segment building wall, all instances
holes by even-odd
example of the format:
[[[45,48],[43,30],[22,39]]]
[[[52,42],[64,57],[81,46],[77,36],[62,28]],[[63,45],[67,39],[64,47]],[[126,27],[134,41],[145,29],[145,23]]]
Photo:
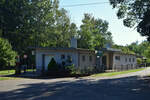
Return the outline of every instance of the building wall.
[[[83,68],[92,67],[96,66],[96,55],[92,53],[79,53],[79,59],[78,57],[79,61],[79,67],[85,69]],[[83,60],[83,55],[85,58],[85,60]],[[90,60],[90,55],[91,57],[92,60]]]
[[[62,61],[66,61],[67,60],[67,56],[71,56],[72,60],[72,64],[75,64],[73,65],[78,66],[78,53],[77,52],[69,51],[59,51],[45,50],[36,50],[36,64],[37,70],[42,70],[42,66],[43,66],[42,61],[42,57],[43,53],[45,56],[45,60],[46,60],[48,55],[49,56],[52,58],[53,57],[57,63],[62,64]],[[61,59],[61,55],[65,55],[65,59]],[[45,69],[47,69],[47,65],[45,65]]]
[[[121,66],[128,67],[128,69],[135,68],[137,63],[136,60],[136,56],[132,55],[123,54],[115,53],[113,57],[113,63],[114,61],[113,66],[114,68],[121,67]],[[120,58],[120,60],[117,60],[116,57],[117,56],[121,57]],[[131,59],[131,60],[130,61],[130,59]]]
[[[110,61],[109,57],[109,53],[107,52],[102,55],[105,56],[106,56],[106,65],[103,65],[107,67],[108,70],[109,68],[110,63],[109,65],[110,62],[109,59]]]

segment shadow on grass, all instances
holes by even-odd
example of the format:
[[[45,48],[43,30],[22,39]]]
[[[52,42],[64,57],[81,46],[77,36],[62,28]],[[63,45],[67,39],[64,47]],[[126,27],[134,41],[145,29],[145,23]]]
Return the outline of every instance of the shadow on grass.
[[[149,81],[145,81],[150,79],[149,77],[142,78],[134,76],[135,77],[130,77],[114,79],[94,80],[80,79],[69,81],[49,82],[51,81],[44,82],[40,82],[32,84],[27,84],[21,83],[17,86],[23,86],[22,88],[6,92],[0,92],[0,99],[3,100],[149,100],[150,98],[150,85]]]

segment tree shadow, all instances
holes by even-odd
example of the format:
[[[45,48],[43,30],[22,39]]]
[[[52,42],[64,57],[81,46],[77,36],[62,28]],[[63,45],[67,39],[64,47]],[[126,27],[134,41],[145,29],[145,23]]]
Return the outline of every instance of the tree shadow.
[[[68,81],[50,82],[46,82],[30,84],[21,84],[19,85],[25,87],[23,88],[22,88],[6,92],[0,92],[0,99],[3,100],[149,100],[150,96],[150,86],[149,82],[145,81],[145,79],[136,76],[132,77],[134,76],[130,77],[114,79],[92,80],[90,78],[89,80],[85,79],[76,79],[72,81]]]
[[[33,79],[50,79],[63,78],[74,78],[75,77],[76,78],[90,76],[87,74],[83,75],[85,74],[81,75],[75,74],[74,75],[68,74],[54,75],[50,76],[46,75],[41,75],[35,72],[25,72],[27,73],[22,73],[18,75],[13,74],[11,75],[6,75],[0,76],[1,77],[9,77],[20,78]]]

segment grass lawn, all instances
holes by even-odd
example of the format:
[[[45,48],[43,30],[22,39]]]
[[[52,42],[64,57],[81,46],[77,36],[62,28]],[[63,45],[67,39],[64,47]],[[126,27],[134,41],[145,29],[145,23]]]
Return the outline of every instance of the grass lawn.
[[[0,77],[0,81],[5,80],[13,80],[20,79],[22,78],[10,77]]]
[[[15,70],[4,70],[0,71],[0,80],[10,80],[19,79],[21,78],[11,77],[4,77],[7,75],[11,75],[15,74]],[[32,72],[34,70],[30,69],[25,70],[28,72]],[[36,71],[35,68],[34,71]],[[23,69],[22,72],[24,72]]]
[[[3,77],[4,75],[11,75],[15,74],[15,70],[2,70],[4,71],[0,71],[0,80],[8,80],[12,79],[10,80],[17,79],[19,78],[11,77]],[[1,77],[1,76],[2,76],[2,77]]]
[[[10,75],[15,74],[15,70],[2,70],[4,71],[0,71],[0,76],[3,75]]]
[[[109,77],[123,74],[127,74],[130,73],[144,70],[146,68],[140,68],[142,69],[137,69],[125,71],[118,72],[114,72],[102,73],[91,75],[93,77]]]

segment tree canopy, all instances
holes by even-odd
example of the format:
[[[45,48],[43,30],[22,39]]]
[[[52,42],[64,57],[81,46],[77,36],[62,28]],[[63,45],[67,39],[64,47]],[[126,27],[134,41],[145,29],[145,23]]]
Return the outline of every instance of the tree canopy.
[[[135,27],[133,26],[137,25],[137,30],[142,36],[146,36],[150,42],[150,17],[149,19],[150,11],[150,1],[148,0],[109,0],[111,5],[114,7],[112,8],[117,8],[118,10],[117,15],[119,19],[123,19],[123,22],[125,26],[130,27]]]
[[[112,44],[112,39],[111,32],[108,31],[108,22],[104,20],[100,19],[95,19],[92,15],[88,14],[84,14],[84,17],[82,21],[82,25],[80,27],[79,33],[80,39],[78,41],[80,42],[78,43],[80,48],[95,49],[99,50],[100,49],[103,47],[104,47],[105,44],[108,43]]]
[[[113,48],[121,49],[124,53],[133,54],[135,54],[139,56],[144,56],[148,59],[150,59],[150,54],[149,56],[150,50],[150,43],[146,41],[143,41],[143,42],[139,44],[138,42],[131,43],[130,45],[123,46],[117,45],[113,45]]]
[[[70,19],[65,9],[59,9],[59,4],[58,0],[12,0],[1,0],[0,3],[0,29],[1,33],[0,36],[9,40],[12,45],[13,49],[16,50],[19,54],[23,54],[26,50],[27,47],[32,46],[52,47],[57,47],[57,46],[61,47],[65,47],[69,46],[69,39],[75,34],[73,33],[72,33],[76,27],[73,23],[70,22]]]

